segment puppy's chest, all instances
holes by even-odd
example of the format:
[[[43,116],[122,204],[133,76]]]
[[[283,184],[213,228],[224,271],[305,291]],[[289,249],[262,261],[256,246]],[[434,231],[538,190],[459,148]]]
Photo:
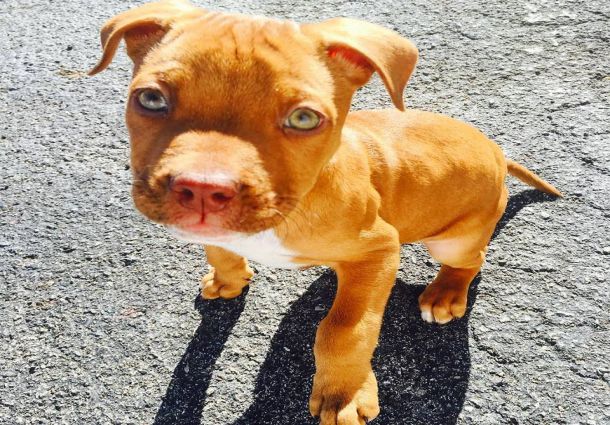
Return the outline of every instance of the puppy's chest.
[[[222,240],[211,240],[203,243],[220,247],[246,258],[270,267],[294,269],[303,266],[292,261],[297,255],[297,253],[285,247],[272,229],[250,235],[236,234]]]

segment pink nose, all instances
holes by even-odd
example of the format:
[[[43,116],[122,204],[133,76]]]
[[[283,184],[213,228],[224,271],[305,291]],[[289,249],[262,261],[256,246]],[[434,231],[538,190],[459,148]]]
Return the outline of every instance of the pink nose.
[[[200,214],[204,214],[218,212],[225,208],[230,201],[237,195],[235,185],[210,183],[194,179],[187,176],[177,176],[170,181],[170,190],[174,193],[177,200],[183,207],[194,210]]]

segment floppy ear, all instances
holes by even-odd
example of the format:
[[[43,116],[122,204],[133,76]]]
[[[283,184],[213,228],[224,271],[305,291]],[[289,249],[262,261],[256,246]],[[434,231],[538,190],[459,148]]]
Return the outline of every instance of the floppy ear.
[[[347,18],[337,18],[315,24],[309,24],[302,26],[305,32],[312,32],[320,38],[325,48],[330,61],[338,64],[340,71],[357,87],[364,85],[369,79],[374,71],[378,72],[386,87],[396,108],[404,111],[403,92],[407,82],[415,67],[418,56],[418,51],[414,44],[393,31],[371,23]]]
[[[204,11],[193,6],[184,0],[165,0],[151,3],[124,12],[107,21],[101,29],[101,42],[103,50],[102,58],[88,74],[94,75],[106,69],[112,60],[122,39],[125,39],[128,55],[137,64],[151,48],[160,41],[178,19],[193,18],[201,15]]]

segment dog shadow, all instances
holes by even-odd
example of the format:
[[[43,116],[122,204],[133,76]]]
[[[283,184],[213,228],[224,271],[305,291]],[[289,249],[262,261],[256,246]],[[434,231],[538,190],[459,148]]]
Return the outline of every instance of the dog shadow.
[[[421,319],[417,299],[425,285],[407,283],[397,279],[386,309],[379,343],[372,364],[379,382],[379,398],[382,411],[375,423],[380,425],[401,424],[455,424],[464,404],[470,372],[470,357],[468,341],[468,321],[481,279],[480,273],[470,286],[468,308],[464,318],[443,326],[426,323]],[[268,425],[318,424],[308,413],[308,400],[315,370],[312,347],[317,326],[331,306],[336,291],[336,279],[333,271],[325,271],[290,308],[279,326],[258,376],[254,392],[254,400],[247,410],[233,425]],[[214,364],[244,307],[245,294],[229,302],[220,300],[208,301],[196,300],[195,305],[202,315],[202,322],[176,368],[155,420],[155,425],[200,424],[206,391],[212,375]],[[552,196],[533,190],[526,190],[510,198],[505,213],[499,222],[492,239],[496,237],[508,222],[526,205],[554,200]]]
[[[240,296],[229,302],[220,299],[214,300],[203,300],[198,295],[195,301],[195,307],[202,316],[202,321],[180,361],[174,370],[172,378],[154,421],[155,425],[199,425],[202,415],[203,404],[214,366],[233,328],[244,308],[248,288],[245,288],[244,293]]]
[[[430,423],[450,423],[455,421],[463,403],[467,386],[470,366],[467,331],[467,314],[465,318],[445,326],[431,325],[421,320],[417,298],[426,285],[410,285],[398,279],[394,287],[386,309],[383,326],[373,363],[379,385],[379,396],[382,412],[374,423],[381,424]],[[307,292],[293,305],[280,326],[272,341],[269,353],[260,371],[254,392],[255,400],[246,412],[232,425],[273,424],[318,424],[308,413],[308,401],[314,370],[312,347],[317,326],[330,306],[335,295],[336,279],[332,272],[327,272],[312,284]],[[477,278],[471,287],[468,313],[476,297]]]

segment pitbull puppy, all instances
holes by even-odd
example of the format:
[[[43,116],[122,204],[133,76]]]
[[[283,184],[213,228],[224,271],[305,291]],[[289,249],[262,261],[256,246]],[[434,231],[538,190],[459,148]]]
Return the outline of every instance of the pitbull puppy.
[[[365,22],[341,18],[313,24],[306,24],[206,11],[176,0],[148,4],[120,14],[106,23],[101,32],[103,56],[90,74],[98,73],[109,65],[122,39],[135,66],[126,115],[130,135],[134,204],[147,218],[165,225],[179,238],[204,245],[212,271],[202,279],[202,295],[205,299],[238,297],[253,275],[246,258],[274,267],[330,266],[337,272],[338,288],[334,303],[317,331],[314,351],[316,368],[309,410],[324,424],[361,424],[379,414],[376,380],[371,367],[371,358],[378,339],[383,313],[399,264],[399,250],[402,243],[424,242],[432,257],[442,264],[439,273],[418,299],[423,320],[444,324],[465,314],[468,287],[484,262],[487,245],[507,202],[506,172],[543,191],[560,196],[556,189],[519,164],[505,159],[501,149],[475,128],[439,114],[404,109],[402,93],[419,57],[414,45],[393,31]],[[353,93],[376,72],[380,75],[396,109],[348,113]]]

